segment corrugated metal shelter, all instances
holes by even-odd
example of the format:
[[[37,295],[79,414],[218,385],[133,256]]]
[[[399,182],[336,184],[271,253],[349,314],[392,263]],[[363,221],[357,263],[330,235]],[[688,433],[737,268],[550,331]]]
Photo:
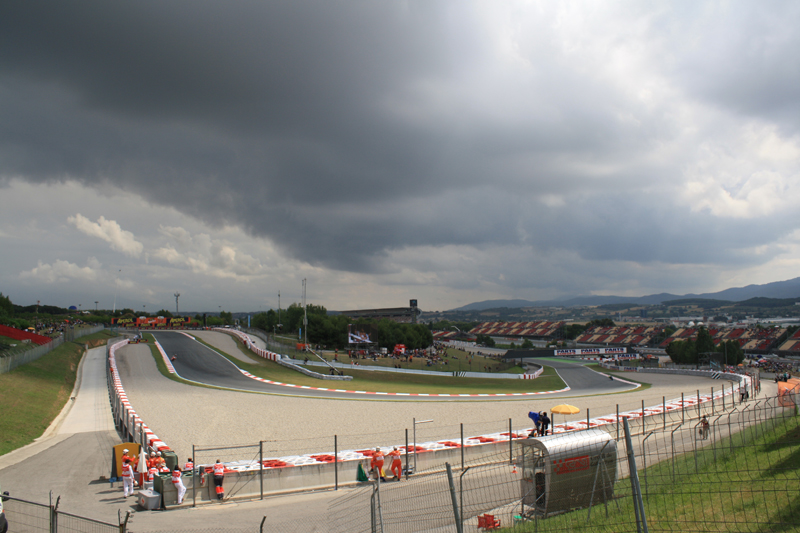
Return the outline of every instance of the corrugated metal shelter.
[[[617,478],[617,442],[607,433],[599,428],[528,439],[522,441],[522,477],[521,486],[524,514],[546,516],[610,501]]]

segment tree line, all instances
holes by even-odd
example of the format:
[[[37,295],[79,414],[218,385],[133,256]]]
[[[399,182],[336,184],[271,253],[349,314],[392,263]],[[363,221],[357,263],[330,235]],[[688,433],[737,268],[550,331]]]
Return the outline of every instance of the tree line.
[[[378,320],[362,319],[354,320],[342,314],[329,314],[324,306],[309,304],[307,308],[308,326],[307,337],[309,344],[324,346],[330,349],[348,349],[348,325],[372,327],[377,335],[377,346],[391,351],[396,344],[403,344],[408,349],[421,349],[430,346],[434,340],[429,326],[419,324],[403,324],[387,319]],[[271,333],[297,336],[298,340],[305,339],[306,335],[302,332],[304,313],[302,305],[294,303],[287,308],[279,311],[271,310],[259,313],[252,317],[251,326]]]
[[[743,362],[745,358],[744,353],[739,343],[735,340],[724,341],[716,346],[707,328],[700,326],[695,340],[689,339],[682,341],[673,341],[667,346],[666,351],[672,361],[677,364],[697,365],[706,355],[725,364],[734,366]]]

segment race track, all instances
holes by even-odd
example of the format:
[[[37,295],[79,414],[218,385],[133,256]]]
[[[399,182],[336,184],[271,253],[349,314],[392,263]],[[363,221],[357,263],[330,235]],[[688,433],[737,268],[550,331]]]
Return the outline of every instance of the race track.
[[[155,332],[153,335],[171,360],[176,372],[181,378],[194,382],[231,390],[328,399],[396,400],[400,398],[410,401],[477,400],[493,401],[532,397],[526,394],[506,395],[415,395],[396,393],[370,393],[349,390],[349,381],[320,381],[320,388],[263,382],[247,376],[231,361],[183,332]],[[636,385],[616,380],[612,381],[606,376],[586,368],[582,364],[544,359],[529,359],[528,361],[554,367],[571,390],[551,393],[536,393],[536,397],[545,394],[549,397],[568,396],[587,394],[605,394],[635,389]]]

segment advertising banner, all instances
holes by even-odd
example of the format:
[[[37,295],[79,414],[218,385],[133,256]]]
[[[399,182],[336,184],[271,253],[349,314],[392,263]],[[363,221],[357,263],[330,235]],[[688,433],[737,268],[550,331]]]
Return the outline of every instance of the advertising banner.
[[[623,347],[617,347],[613,348],[595,348],[573,349],[559,349],[555,350],[555,355],[559,356],[566,355],[575,355],[579,356],[594,355],[601,355],[622,354],[627,353],[627,348]]]

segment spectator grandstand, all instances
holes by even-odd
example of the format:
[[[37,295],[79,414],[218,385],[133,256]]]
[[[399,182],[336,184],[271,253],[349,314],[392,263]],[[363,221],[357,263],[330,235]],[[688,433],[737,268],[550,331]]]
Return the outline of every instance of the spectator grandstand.
[[[434,341],[444,342],[446,341],[459,339],[461,337],[461,333],[457,331],[441,330],[443,331],[437,331],[433,332],[433,337]]]
[[[776,347],[779,340],[786,332],[786,328],[740,328],[717,328],[711,327],[707,329],[715,344],[731,340],[737,341],[743,350],[751,352],[766,352]],[[680,328],[671,336],[664,340],[658,347],[666,348],[671,341],[695,340],[700,328],[694,327]]]
[[[494,336],[529,338],[545,338],[554,337],[559,329],[563,327],[564,321],[552,322],[554,321],[535,321],[531,322],[483,322],[468,332],[472,335],[480,334]]]
[[[597,326],[589,328],[582,334],[576,338],[576,342],[584,344],[604,344],[619,346],[642,346],[654,344],[657,337],[663,333],[664,326],[616,326],[612,327],[602,326]]]
[[[794,354],[800,353],[800,328],[792,334],[779,348],[779,352],[788,352]]]
[[[52,341],[51,338],[26,331],[3,325],[0,325],[0,335],[19,341],[29,341],[32,343],[39,345],[43,345]]]

